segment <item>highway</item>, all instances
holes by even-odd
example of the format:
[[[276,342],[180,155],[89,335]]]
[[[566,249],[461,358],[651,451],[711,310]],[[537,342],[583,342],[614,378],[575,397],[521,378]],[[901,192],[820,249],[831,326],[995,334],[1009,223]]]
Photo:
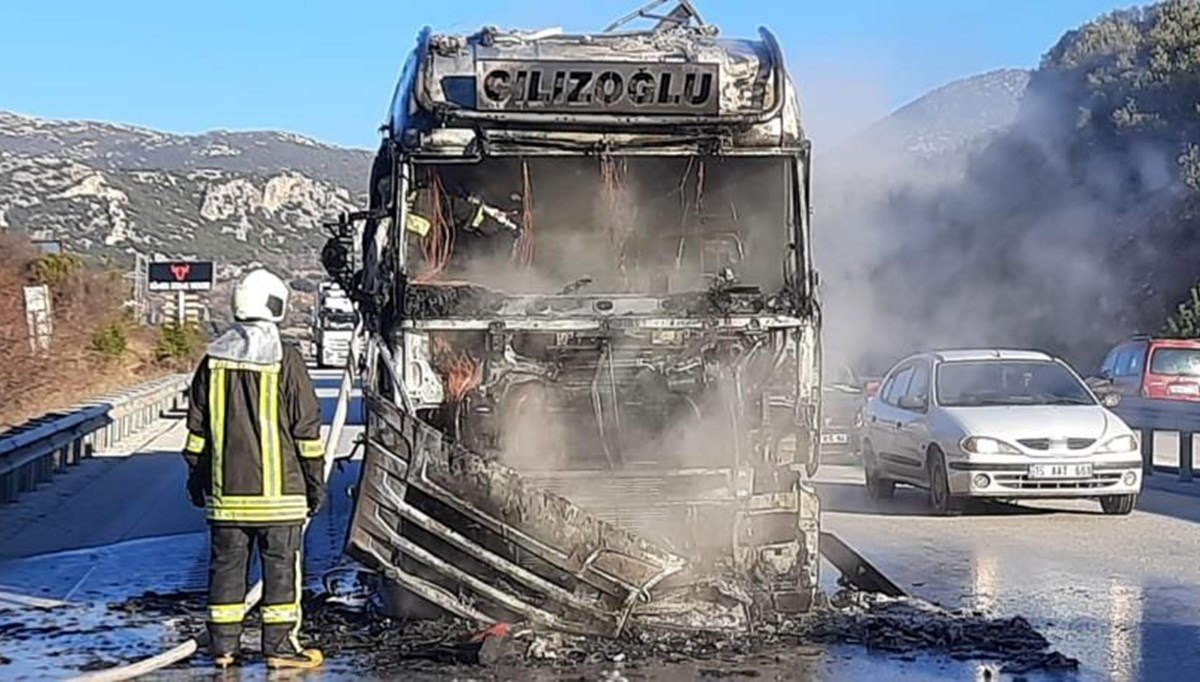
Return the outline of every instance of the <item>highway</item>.
[[[994,504],[948,519],[928,515],[920,492],[900,489],[896,499],[882,504],[866,499],[860,470],[850,466],[826,466],[820,481],[825,527],[836,532],[905,589],[950,608],[980,609],[999,616],[1023,615],[1051,638],[1054,648],[1080,659],[1084,669],[1071,679],[1120,681],[1174,679],[1200,662],[1200,484],[1149,489],[1131,517],[1103,517],[1094,503],[1053,502],[1017,506]],[[0,678],[58,678],[82,665],[113,662],[155,653],[175,643],[191,624],[150,627],[103,606],[149,590],[162,593],[204,589],[206,553],[203,514],[189,505],[184,494],[183,425],[177,420],[163,423],[134,440],[136,451],[103,453],[0,511],[0,654],[11,662],[0,666]],[[800,663],[768,664],[761,670],[777,679],[986,679],[977,662],[872,655],[856,647],[832,647]],[[347,488],[358,472],[352,461],[335,473],[331,502],[311,527],[306,547],[309,582],[337,561],[350,504]],[[313,371],[327,419],[332,415],[338,380],[337,372]],[[357,399],[340,451],[344,453],[361,430],[361,399]],[[825,566],[826,587],[833,589],[834,570]],[[336,664],[325,676],[339,679]]]

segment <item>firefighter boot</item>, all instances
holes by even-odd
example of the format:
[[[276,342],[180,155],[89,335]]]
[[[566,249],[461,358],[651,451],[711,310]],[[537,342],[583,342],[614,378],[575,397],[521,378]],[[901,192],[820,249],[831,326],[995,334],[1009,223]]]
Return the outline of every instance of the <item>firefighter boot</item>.
[[[294,653],[289,651],[276,653],[267,658],[267,664],[270,669],[299,669],[303,670],[319,668],[324,660],[322,652],[318,649],[309,648]]]

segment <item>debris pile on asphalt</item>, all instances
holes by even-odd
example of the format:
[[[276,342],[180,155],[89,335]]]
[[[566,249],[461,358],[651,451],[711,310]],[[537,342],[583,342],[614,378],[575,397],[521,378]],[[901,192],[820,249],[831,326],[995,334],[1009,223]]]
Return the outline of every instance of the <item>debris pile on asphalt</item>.
[[[441,666],[512,665],[570,667],[616,662],[629,666],[696,661],[734,662],[761,655],[814,655],[828,645],[857,645],[906,660],[929,654],[1001,664],[1003,673],[1074,670],[1079,662],[1051,649],[1048,640],[1022,617],[990,618],[979,612],[950,611],[915,598],[895,598],[847,590],[836,593],[809,614],[793,618],[779,617],[756,623],[752,632],[690,632],[629,628],[619,640],[532,630],[519,624],[499,624],[483,631],[466,621],[452,618],[403,622],[382,616],[368,604],[350,605],[333,595],[306,595],[304,636],[331,656],[353,659],[356,664],[379,673]],[[151,593],[111,607],[127,613],[194,617],[198,628],[203,622],[204,604],[202,595],[159,595]]]
[[[830,597],[830,608],[808,624],[807,633],[812,640],[863,645],[869,649],[904,655],[925,652],[940,652],[957,659],[992,660],[1003,663],[1002,672],[1019,673],[1040,670],[1073,670],[1078,668],[1078,661],[1050,649],[1050,642],[1023,617],[991,618],[978,611],[949,611],[928,602],[910,597],[894,598],[876,594],[844,590]]]

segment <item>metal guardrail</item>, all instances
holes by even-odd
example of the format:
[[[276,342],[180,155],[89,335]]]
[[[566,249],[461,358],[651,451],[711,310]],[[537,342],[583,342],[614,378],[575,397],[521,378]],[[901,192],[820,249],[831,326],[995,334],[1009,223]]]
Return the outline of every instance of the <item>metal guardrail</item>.
[[[1177,474],[1180,482],[1192,482],[1194,473],[1194,436],[1200,432],[1200,402],[1153,399],[1125,396],[1113,410],[1126,424],[1139,433],[1143,462],[1143,471],[1146,476],[1153,475],[1157,471]],[[1170,441],[1177,441],[1177,447],[1169,447]]]
[[[67,409],[45,415],[0,433],[0,504],[12,502],[23,492],[31,491],[39,485],[50,481],[54,473],[79,462],[96,452],[110,448],[169,412],[182,407],[190,379],[189,375],[179,374],[152,381],[122,392],[101,396]]]

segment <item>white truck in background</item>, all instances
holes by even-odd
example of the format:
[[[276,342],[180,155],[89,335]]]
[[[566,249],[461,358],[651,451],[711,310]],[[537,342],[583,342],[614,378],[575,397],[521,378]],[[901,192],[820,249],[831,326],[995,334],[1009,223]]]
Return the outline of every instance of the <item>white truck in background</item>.
[[[317,366],[321,368],[332,367],[343,367],[347,359],[356,319],[355,313],[350,299],[339,285],[331,281],[326,281],[319,284],[317,300],[313,308],[312,321],[312,336],[314,353]]]

